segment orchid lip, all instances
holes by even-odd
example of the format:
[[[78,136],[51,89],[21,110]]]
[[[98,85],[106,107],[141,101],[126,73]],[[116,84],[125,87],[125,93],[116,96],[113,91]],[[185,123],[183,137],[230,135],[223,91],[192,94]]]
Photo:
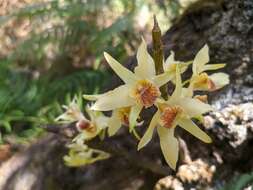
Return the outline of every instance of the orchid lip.
[[[174,125],[177,118],[182,112],[183,111],[181,107],[177,106],[167,106],[163,108],[162,109],[161,120],[162,126],[164,126],[166,128],[172,128],[172,127],[176,125]]]
[[[130,107],[127,107],[119,109],[119,114],[118,112],[121,121],[122,123],[123,124],[127,126],[129,125],[129,121]]]
[[[84,130],[88,132],[96,132],[97,128],[96,130],[96,126],[89,121],[85,120],[79,120],[76,124],[76,126],[79,131],[83,131]]]
[[[150,107],[155,103],[156,99],[160,96],[160,92],[158,87],[157,87],[152,83],[147,80],[142,80],[138,81],[134,88],[132,93],[131,96],[137,100],[137,102],[144,106],[146,108]]]

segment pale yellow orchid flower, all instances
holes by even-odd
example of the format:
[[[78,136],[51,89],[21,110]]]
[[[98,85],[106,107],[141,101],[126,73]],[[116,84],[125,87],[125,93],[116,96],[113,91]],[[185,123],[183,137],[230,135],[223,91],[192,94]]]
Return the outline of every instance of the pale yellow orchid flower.
[[[120,128],[122,125],[129,126],[129,121],[130,107],[123,107],[125,108],[120,108],[113,110],[112,114],[108,122],[108,132],[109,136],[113,136]]]
[[[65,162],[66,165],[72,167],[77,167],[84,166],[90,164],[91,164],[97,161],[106,159],[110,157],[110,154],[107,153],[103,151],[96,149],[89,148],[84,142],[82,139],[79,139],[79,140],[67,146],[70,149],[68,155],[64,156],[63,158]]]
[[[188,67],[193,61],[184,62],[180,61],[176,61],[175,58],[175,54],[172,50],[170,53],[170,55],[163,64],[163,66],[164,72],[168,72],[171,77],[173,78],[171,80],[174,84],[175,82],[176,70],[176,66],[179,65],[181,73],[184,73],[187,69]]]
[[[97,136],[98,135],[110,125],[108,125],[109,117],[104,116],[103,113],[96,111],[91,110],[89,106],[86,106],[86,113],[88,114],[89,118],[89,120],[81,120],[77,122],[77,128],[81,133],[75,138],[81,138],[85,140],[89,140]]]
[[[179,66],[177,66],[176,73],[176,87],[171,97],[167,101],[161,100],[157,101],[157,105],[158,109],[154,115],[147,130],[138,145],[138,150],[144,147],[151,139],[155,128],[157,128],[158,134],[160,138],[160,145],[165,159],[168,164],[171,168],[175,169],[178,158],[178,142],[174,135],[174,128],[178,125],[199,139],[206,143],[211,143],[211,138],[196,125],[191,119],[191,118],[195,117],[212,110],[211,106],[200,101],[200,100],[184,96],[183,94],[182,83],[180,73]]]
[[[119,108],[112,111],[112,114],[108,121],[108,132],[109,136],[113,136],[120,128],[122,126],[129,126],[129,121],[130,109],[132,108],[128,107],[122,107],[124,108]],[[135,130],[133,132],[136,138],[139,139],[141,139]],[[138,122],[137,121],[136,126],[139,126],[143,124],[143,120],[142,122]]]
[[[79,106],[77,102],[77,98],[75,97],[74,97],[70,104],[68,106],[66,105],[61,106],[66,110],[66,111],[55,119],[55,121],[62,123],[69,123],[81,120],[86,119],[81,111]]]
[[[78,104],[77,105],[77,100],[75,97],[70,104],[69,106],[63,105],[64,109],[66,109],[65,113],[56,118],[56,121],[58,121],[62,123],[67,123],[76,122],[76,126],[80,133],[75,139],[80,138],[84,140],[88,140],[95,137],[96,136],[104,129],[109,126],[108,125],[108,120],[109,118],[105,116],[100,112],[91,110],[89,106],[86,106],[86,111],[89,117],[89,119],[87,119],[81,111]]]
[[[120,108],[126,107],[130,107],[129,121],[130,131],[132,131],[136,123],[136,121],[143,107],[147,108],[153,106],[160,94],[159,87],[160,87],[167,83],[171,78],[170,73],[164,73],[156,76],[155,66],[152,58],[147,51],[147,47],[146,43],[143,39],[141,44],[137,52],[137,60],[138,64],[135,68],[133,72],[124,67],[112,57],[108,53],[104,53],[105,58],[110,66],[119,77],[123,80],[125,84],[120,86],[115,89],[100,95],[84,95],[84,98],[90,100],[96,100],[95,104],[90,108],[94,110],[105,111],[114,110]]]
[[[224,67],[226,65],[224,64],[207,64],[209,61],[209,49],[207,45],[205,45],[197,54],[194,59],[192,68],[193,72],[192,79],[191,77],[189,89],[193,91],[196,90],[212,91],[217,90],[223,87],[229,83],[229,76],[226,74],[221,72],[210,75],[209,75],[204,71],[212,70],[216,70]]]

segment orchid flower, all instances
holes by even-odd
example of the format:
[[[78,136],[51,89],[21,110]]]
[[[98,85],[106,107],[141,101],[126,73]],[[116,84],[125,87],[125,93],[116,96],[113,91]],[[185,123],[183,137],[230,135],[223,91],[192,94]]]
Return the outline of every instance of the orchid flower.
[[[108,126],[108,117],[104,116],[101,112],[95,111],[90,110],[90,106],[86,106],[86,111],[89,117],[89,119],[87,119],[81,111],[77,103],[77,99],[75,97],[70,104],[69,106],[64,105],[63,108],[66,109],[65,113],[56,118],[56,121],[60,121],[62,123],[67,123],[76,122],[76,126],[79,132],[82,132],[75,138],[81,138],[84,140],[88,140],[95,137],[96,136],[104,129]]]
[[[172,50],[170,53],[170,55],[166,60],[163,65],[163,68],[164,72],[168,72],[170,76],[172,76],[171,82],[175,83],[176,67],[178,65],[179,65],[181,73],[184,73],[187,69],[188,67],[193,61],[184,62],[180,61],[176,61],[175,58],[175,54]]]
[[[57,121],[61,123],[68,123],[75,122],[81,120],[86,119],[81,111],[79,106],[77,102],[77,98],[75,96],[68,106],[66,105],[61,106],[66,110],[66,111],[55,119],[55,121]]]
[[[69,149],[69,154],[63,157],[64,160],[67,166],[74,167],[85,166],[83,165],[91,164],[99,160],[101,160],[109,158],[110,156],[109,154],[103,151],[96,149],[89,148],[84,142],[83,140],[79,139],[79,140],[67,146],[70,150]]]
[[[112,114],[108,121],[108,132],[109,136],[113,136],[120,128],[122,126],[129,126],[129,121],[130,107],[123,107],[125,108],[120,108],[113,110]],[[140,140],[140,138],[136,131],[134,129],[133,132],[136,138]],[[143,124],[143,121],[136,123],[136,126],[139,126]]]
[[[130,107],[123,107],[125,108],[121,108],[115,109],[112,113],[112,115],[108,122],[108,132],[109,136],[113,136],[120,128],[123,125],[127,126],[129,125],[129,121]]]
[[[202,115],[202,114],[212,110],[211,106],[200,101],[200,100],[184,96],[183,92],[179,66],[177,64],[176,71],[176,87],[173,93],[167,101],[161,100],[157,101],[157,105],[158,109],[154,115],[147,130],[138,145],[138,150],[144,147],[151,139],[155,128],[157,128],[158,134],[160,138],[160,143],[161,149],[166,161],[171,168],[175,169],[178,158],[178,154],[179,148],[177,139],[174,136],[174,131],[176,126],[178,125],[190,133],[194,136],[206,143],[211,143],[211,138],[196,125],[191,119],[196,116]]]
[[[133,131],[137,119],[143,107],[147,108],[153,106],[160,94],[160,90],[158,89],[172,79],[169,73],[164,73],[156,76],[155,66],[152,58],[147,51],[147,47],[146,42],[142,38],[142,42],[138,49],[137,54],[137,58],[138,64],[135,68],[133,72],[124,67],[112,57],[108,53],[104,53],[105,58],[110,66],[119,77],[123,80],[125,84],[120,86],[115,89],[100,95],[84,95],[84,98],[91,100],[96,100],[95,104],[90,108],[93,110],[103,111],[107,111],[114,110],[119,108],[130,107],[129,120],[130,131]]]
[[[209,76],[205,71],[212,70],[216,70],[224,67],[226,65],[224,64],[207,64],[209,61],[209,49],[207,45],[205,45],[197,54],[194,59],[193,64],[192,71],[193,69],[193,75],[190,81],[190,84],[189,89],[193,91],[196,90],[213,91],[221,88],[229,83],[229,78],[227,74],[221,72],[213,74]]]

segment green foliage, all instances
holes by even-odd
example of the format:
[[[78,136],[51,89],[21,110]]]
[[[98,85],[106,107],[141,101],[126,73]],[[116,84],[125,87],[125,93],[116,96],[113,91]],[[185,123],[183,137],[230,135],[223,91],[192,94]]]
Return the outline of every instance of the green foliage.
[[[8,70],[6,67],[0,70],[1,81],[0,102],[0,125],[4,127],[6,132],[11,132],[11,124],[16,121],[30,122],[34,124],[40,124],[53,123],[55,118],[61,111],[60,103],[64,103],[69,96],[77,92],[93,92],[97,86],[101,86],[106,75],[100,71],[84,70],[78,71],[63,77],[59,77],[51,82],[49,78],[43,77],[33,80],[29,74],[21,72],[13,72],[13,70]],[[2,68],[3,64],[1,64]]]
[[[115,44],[115,38],[120,38],[120,32],[123,32],[130,28],[131,15],[134,10],[133,1],[120,1],[124,9],[130,8],[125,14],[117,18],[113,18],[112,23],[109,27],[96,23],[104,16],[102,10],[117,6],[113,1],[107,0],[94,0],[85,2],[80,0],[70,1],[60,1],[57,0],[44,3],[38,3],[29,5],[1,18],[0,22],[2,26],[10,20],[23,20],[28,19],[31,24],[31,30],[27,38],[20,43],[18,43],[16,48],[6,57],[0,62],[0,126],[4,127],[3,133],[10,133],[12,129],[11,125],[22,125],[34,126],[44,124],[49,122],[53,123],[55,118],[61,111],[60,105],[65,103],[66,98],[77,92],[88,93],[92,93],[105,83],[106,72],[93,69],[81,64],[86,64],[86,57],[90,56],[90,62],[100,62],[103,50],[110,48],[114,43],[118,50],[116,54],[123,56],[124,43]],[[79,61],[79,66],[74,66],[76,57]],[[30,126],[27,131],[31,130]],[[92,59],[96,56],[96,60]]]
[[[227,184],[222,188],[219,189],[221,190],[241,190],[246,187],[248,186],[246,185],[252,185],[253,183],[253,172],[252,172],[248,174],[245,174],[235,177]]]

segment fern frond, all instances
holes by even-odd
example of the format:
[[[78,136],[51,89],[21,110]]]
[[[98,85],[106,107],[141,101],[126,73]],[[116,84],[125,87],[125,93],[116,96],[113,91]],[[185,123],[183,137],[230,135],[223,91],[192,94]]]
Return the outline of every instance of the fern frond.
[[[241,190],[247,186],[248,185],[252,185],[253,183],[253,172],[250,172],[252,173],[240,175],[239,177],[235,177],[227,184],[222,188],[219,190]]]

